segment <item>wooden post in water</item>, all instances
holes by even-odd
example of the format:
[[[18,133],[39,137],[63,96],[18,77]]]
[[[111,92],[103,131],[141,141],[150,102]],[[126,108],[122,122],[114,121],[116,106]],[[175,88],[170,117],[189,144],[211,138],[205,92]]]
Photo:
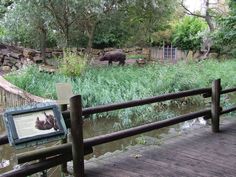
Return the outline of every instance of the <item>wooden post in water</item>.
[[[220,114],[221,109],[220,104],[220,98],[221,84],[221,80],[219,79],[215,80],[214,80],[212,84],[212,98],[211,107],[212,127],[212,131],[215,132],[215,133],[221,131],[219,130]]]
[[[67,167],[67,162],[66,162],[62,164],[61,167],[61,171],[66,174],[68,174]],[[59,106],[61,107],[60,108],[61,112],[62,112],[67,110],[67,104],[63,104]],[[67,137],[66,137],[61,140],[61,144],[65,144],[69,141],[67,141]]]
[[[57,102],[60,106],[61,113],[62,112],[67,110],[67,105],[69,104],[69,100],[73,95],[72,91],[72,87],[71,84],[67,83],[56,83],[56,88],[57,98],[58,98]],[[68,173],[67,168],[67,162],[66,162],[61,165],[61,171],[66,174]],[[67,137],[65,137],[65,138],[61,140],[61,144],[65,144],[69,141],[67,141]],[[69,130],[68,131],[69,133]]]
[[[70,104],[71,112],[70,110],[71,126],[71,130],[72,146],[73,166],[73,173],[74,177],[84,177],[84,153],[83,134],[83,127],[82,110],[82,106],[81,95],[77,95],[70,98]]]

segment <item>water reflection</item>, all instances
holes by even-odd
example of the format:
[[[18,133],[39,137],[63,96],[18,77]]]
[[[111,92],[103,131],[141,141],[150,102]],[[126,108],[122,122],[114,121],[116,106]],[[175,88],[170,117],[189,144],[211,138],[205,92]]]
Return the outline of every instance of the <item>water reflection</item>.
[[[1,168],[0,169],[0,173],[6,172],[12,169],[12,167],[16,165],[15,153],[13,149],[13,148],[10,147],[8,143],[7,145],[0,146],[0,161],[1,163],[7,160],[9,160],[9,165],[5,166],[7,167]],[[4,123],[2,119],[2,115],[0,112],[0,134],[3,134],[5,131],[5,127]]]

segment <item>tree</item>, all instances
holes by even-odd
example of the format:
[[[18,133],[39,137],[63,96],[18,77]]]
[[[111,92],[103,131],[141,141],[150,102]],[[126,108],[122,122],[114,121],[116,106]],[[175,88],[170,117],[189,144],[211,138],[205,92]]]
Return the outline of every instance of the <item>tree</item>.
[[[66,47],[70,46],[70,40],[71,36],[70,35],[73,25],[79,16],[81,14],[79,13],[80,3],[82,1],[70,0],[45,0],[41,2],[41,3],[45,9],[49,12],[52,17],[52,21],[54,25],[56,31],[63,35],[64,42],[63,40],[62,45],[63,43],[65,48]]]
[[[202,0],[203,4],[202,3],[201,11],[193,12],[189,10],[186,6],[184,2],[184,0],[181,0],[181,5],[184,9],[187,15],[193,16],[201,18],[205,20],[208,26],[210,31],[213,32],[215,28],[214,22],[217,17],[221,16],[226,14],[226,4],[222,2],[219,0],[216,2],[210,2],[210,0]]]
[[[123,13],[127,15],[124,17],[123,24],[127,27],[129,28],[129,34],[127,34],[131,37],[127,40],[131,42],[131,44],[144,45],[150,44],[152,40],[151,39],[152,34],[157,31],[161,29],[168,24],[177,7],[177,5],[176,1],[172,0],[165,0],[167,1],[159,0],[138,0],[134,1],[127,1],[128,3],[124,6],[123,7]]]
[[[194,53],[200,49],[201,47],[201,38],[199,34],[201,32],[207,27],[206,23],[203,21],[195,17],[187,16],[184,17],[184,18],[180,20],[180,22],[173,28],[175,29],[173,33],[173,44],[181,49],[186,51],[187,53],[188,54],[191,49],[193,52]]]
[[[94,36],[97,28],[98,28],[98,24],[100,24],[106,20],[108,16],[110,18],[115,11],[117,11],[118,3],[117,1],[103,0],[91,0],[89,1],[84,1],[83,7],[81,8],[82,12],[79,20],[78,23],[83,29],[85,33],[86,33],[88,38],[88,41],[87,48],[89,52],[91,48],[92,48],[94,40]]]
[[[13,4],[13,0],[1,0],[0,3],[0,18],[2,18],[7,11],[7,8]]]
[[[8,32],[7,35],[9,36],[13,36],[13,40],[17,42],[21,42],[23,45],[30,46],[35,48],[39,47],[41,51],[41,56],[44,62],[46,62],[45,59],[45,50],[46,46],[47,36],[50,20],[47,13],[46,12],[38,1],[22,0],[15,0],[15,4],[14,2],[13,7],[6,15],[5,22],[4,22]]]
[[[232,0],[229,5],[230,9],[229,15],[225,17],[223,17],[218,20],[219,28],[215,31],[214,36],[215,46],[218,49],[219,53],[225,53],[232,54],[235,58],[236,54],[236,40],[235,42],[236,36],[236,2]]]
[[[37,47],[41,45],[41,50],[42,52],[51,36],[57,41],[57,46],[62,47],[84,46],[90,49],[94,45],[99,47],[103,46],[146,45],[151,43],[152,39],[151,37],[154,32],[164,28],[175,10],[176,6],[175,0],[131,0],[122,1],[120,0],[38,0],[33,1],[27,0],[14,0],[13,7],[5,16],[5,25],[7,29],[7,36],[10,41],[19,42],[19,41],[27,47]],[[39,38],[41,42],[32,39],[32,36]]]
[[[205,59],[208,55],[211,49],[211,47],[214,43],[213,40],[212,35],[215,30],[216,26],[216,20],[221,17],[227,15],[227,6],[226,1],[216,0],[218,1],[202,0],[203,4],[201,11],[195,12],[190,11],[185,5],[184,0],[181,0],[181,5],[185,11],[187,15],[188,15],[204,19],[206,22],[208,26],[209,30],[209,32],[205,31],[204,36],[201,38],[205,41],[202,41],[202,45],[205,51],[206,48],[206,51],[204,55],[204,57]]]

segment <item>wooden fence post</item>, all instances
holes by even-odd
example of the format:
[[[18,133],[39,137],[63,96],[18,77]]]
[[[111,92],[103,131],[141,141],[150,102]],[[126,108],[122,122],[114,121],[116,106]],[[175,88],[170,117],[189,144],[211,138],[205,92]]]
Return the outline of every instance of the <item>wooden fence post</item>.
[[[61,167],[61,171],[66,174],[68,174],[67,167],[67,162],[66,162],[62,164]],[[66,111],[67,109],[67,104],[62,104],[61,103],[60,108],[61,113],[62,111]],[[66,144],[68,141],[66,136],[65,138],[64,138],[61,140],[61,144]]]
[[[220,114],[221,109],[220,104],[220,98],[221,84],[221,80],[219,79],[215,80],[214,80],[212,84],[212,96],[211,100],[212,98],[211,107],[212,127],[212,131],[215,132],[215,133],[221,131],[219,130]]]
[[[70,98],[70,105],[71,111],[70,110],[71,125],[71,131],[72,145],[73,165],[73,173],[74,177],[84,177],[84,153],[83,134],[83,127],[82,110],[82,106],[81,95],[77,95]]]

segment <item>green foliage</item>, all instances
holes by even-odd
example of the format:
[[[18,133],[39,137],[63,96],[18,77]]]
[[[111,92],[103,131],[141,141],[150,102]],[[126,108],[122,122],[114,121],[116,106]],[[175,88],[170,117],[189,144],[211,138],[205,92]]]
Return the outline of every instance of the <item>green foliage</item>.
[[[60,62],[59,71],[63,74],[70,77],[80,76],[82,73],[86,68],[87,64],[87,60],[86,56],[82,56],[78,55],[74,52],[69,49],[64,49],[63,54],[63,58],[61,59],[62,61]]]
[[[7,7],[8,9],[9,5],[10,7],[13,2],[13,0],[1,0],[0,3],[0,18],[2,18],[7,11]]]
[[[92,68],[87,68],[83,74],[71,81],[74,89],[74,93],[80,93],[83,97],[84,105],[85,107],[116,102],[131,100],[150,96],[179,91],[196,88],[206,87],[210,87],[213,80],[218,78],[222,78],[222,84],[224,88],[229,87],[236,86],[236,82],[234,78],[236,67],[236,60],[224,60],[220,62],[213,60],[205,61],[197,63],[190,63],[180,62],[175,65],[165,65],[151,64],[144,67],[131,66],[121,67],[112,66],[114,67]],[[46,89],[45,85],[48,85],[51,89],[57,81],[65,82],[70,81],[70,77],[67,77],[59,73],[53,75],[42,73],[35,67],[29,67],[23,70],[17,71],[6,76],[6,78],[14,84],[36,95],[45,97],[44,92],[37,92],[35,93],[31,91],[32,87],[35,87],[34,91],[38,90]],[[31,85],[29,90],[27,84]]]
[[[201,38],[199,35],[199,33],[206,29],[207,27],[206,23],[196,17],[186,16],[175,26],[174,30],[173,39],[173,44],[177,47],[183,50],[190,51],[190,50],[195,51],[199,50],[201,46]]]
[[[31,92],[32,93],[37,93],[37,95],[40,95],[49,98],[49,99],[56,98],[56,94],[55,85],[53,85],[53,83],[47,81],[54,79],[53,80],[57,82],[61,81],[56,79],[59,79],[58,76],[52,75],[42,72],[40,72],[39,68],[35,65],[31,65],[33,66],[26,67],[16,72],[15,74],[13,73],[5,77],[10,80],[11,80],[12,83],[17,83],[17,86]],[[20,80],[18,76],[22,76]]]
[[[223,53],[231,54],[234,58],[236,55],[236,49],[235,51],[236,45],[236,23],[236,7],[235,3],[232,2],[231,11],[229,15],[225,17],[223,17],[218,20],[219,26],[218,30],[215,31],[214,36],[214,45]]]
[[[177,3],[173,0],[151,0],[121,1],[99,0],[79,0],[56,0],[52,1],[46,0],[41,1],[21,0],[15,0],[13,4],[14,8],[9,9],[6,14],[2,13],[4,16],[4,25],[7,30],[3,39],[7,42],[17,43],[20,42],[23,46],[28,47],[39,48],[40,44],[41,46],[78,47],[78,46],[91,48],[92,43],[95,48],[130,46],[139,45],[146,45],[152,43],[151,34],[163,28],[168,22],[175,10]],[[0,16],[1,14],[1,3],[0,5]],[[9,0],[4,1],[8,2]]]
[[[87,68],[83,74],[73,79],[60,73],[53,74],[46,74],[41,72],[35,67],[30,67],[5,76],[5,78],[17,86],[27,91],[39,96],[56,99],[55,83],[62,82],[71,83],[73,87],[73,94],[82,94],[83,107],[88,107],[112,103],[116,103],[159,95],[174,92],[197,88],[210,87],[214,79],[222,78],[222,88],[230,88],[236,86],[235,74],[236,66],[236,60],[227,60],[220,62],[213,60],[207,60],[197,63],[189,63],[181,62],[175,65],[164,65],[152,64],[141,67],[134,66],[118,67],[117,66],[109,67]],[[105,117],[113,118],[116,117],[120,118],[122,126],[130,126],[137,118],[139,123],[148,122],[152,120],[158,120],[167,118],[174,115],[170,113],[167,114],[166,107],[168,105],[176,105],[181,106],[187,104],[185,103],[201,104],[203,99],[199,97],[189,97],[189,100],[180,100],[163,102],[162,104],[153,104],[122,110],[93,115],[94,118]]]
[[[132,2],[128,1],[127,5],[123,7],[125,9],[123,9],[127,14],[123,21],[124,27],[129,28],[128,33],[128,37],[126,41],[126,45],[128,46],[137,45],[142,46],[147,45],[151,45],[153,41],[152,34],[157,31],[163,29],[169,22],[177,7],[177,2],[172,0],[165,0],[167,1],[160,0],[156,0],[152,1],[148,0],[138,0]]]
[[[166,43],[168,44],[172,43],[171,42],[172,35],[173,33],[172,29],[168,28],[166,30],[162,30],[157,32],[154,32],[151,36],[151,41],[150,41],[153,46],[162,46],[164,41]]]
[[[0,38],[2,38],[5,34],[5,30],[1,25],[0,27]]]

